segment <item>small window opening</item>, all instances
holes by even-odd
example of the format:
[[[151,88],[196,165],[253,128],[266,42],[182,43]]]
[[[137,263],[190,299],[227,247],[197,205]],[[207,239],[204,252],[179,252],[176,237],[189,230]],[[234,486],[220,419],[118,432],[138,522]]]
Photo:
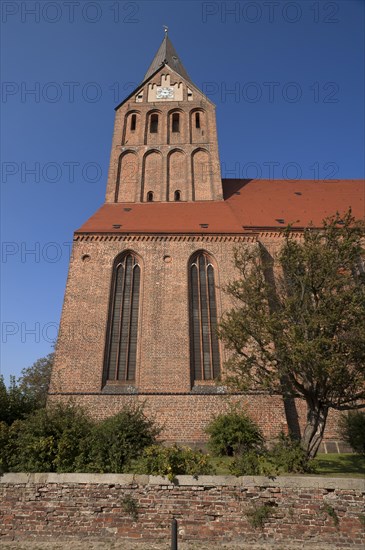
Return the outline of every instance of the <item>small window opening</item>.
[[[197,129],[200,129],[201,127],[200,118],[200,114],[198,111],[195,115],[195,125]]]
[[[158,133],[158,115],[156,114],[152,114],[150,120],[150,133]]]
[[[181,192],[178,190],[176,190],[174,194],[174,200],[176,201],[180,201],[181,199]]]
[[[180,126],[179,121],[180,123],[180,117],[179,113],[173,113],[172,118],[172,132],[180,132]]]
[[[137,118],[136,114],[132,114],[131,119],[131,125],[130,127],[131,131],[135,131],[136,129],[136,124]]]
[[[153,202],[153,192],[151,191],[150,190],[147,194],[147,202]]]

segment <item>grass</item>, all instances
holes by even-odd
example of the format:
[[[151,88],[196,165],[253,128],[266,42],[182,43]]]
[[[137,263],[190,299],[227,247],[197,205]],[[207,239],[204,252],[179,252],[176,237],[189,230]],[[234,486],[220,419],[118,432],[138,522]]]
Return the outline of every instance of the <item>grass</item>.
[[[332,477],[352,477],[361,478],[365,476],[365,457],[354,454],[318,454],[314,462],[316,469],[316,475]],[[211,457],[210,462],[214,468],[217,475],[230,475],[229,466],[233,459],[232,457]]]
[[[340,477],[364,477],[365,473],[365,457],[354,454],[318,454],[315,460],[317,475]]]

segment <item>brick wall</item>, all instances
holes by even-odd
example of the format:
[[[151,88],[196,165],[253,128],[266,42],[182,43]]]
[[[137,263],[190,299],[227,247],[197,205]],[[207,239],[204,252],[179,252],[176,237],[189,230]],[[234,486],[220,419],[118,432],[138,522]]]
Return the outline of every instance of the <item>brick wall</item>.
[[[103,418],[117,413],[128,400],[143,402],[164,428],[162,438],[168,441],[199,442],[206,440],[204,429],[213,414],[227,410],[230,403],[240,401],[264,431],[266,437],[273,438],[282,430],[287,430],[283,399],[259,394],[234,398],[217,394],[211,395],[216,389],[214,381],[202,386],[200,381],[192,382],[190,372],[188,268],[189,258],[198,250],[204,249],[210,254],[216,265],[215,274],[218,316],[232,306],[232,300],[223,291],[224,284],[236,277],[232,261],[234,245],[243,240],[255,246],[254,238],[249,236],[234,237],[162,236],[127,236],[119,235],[112,238],[78,236],[74,244],[50,390],[50,401],[73,399],[86,408],[93,417]],[[141,300],[136,379],[131,388],[116,385],[108,387],[103,386],[103,367],[113,259],[124,250],[133,250],[141,260]],[[294,422],[303,429],[306,412],[304,403],[298,400],[292,410]],[[337,439],[335,415],[331,414],[325,436],[327,440]],[[272,254],[281,239],[276,236],[268,236],[261,238]],[[222,364],[227,358],[226,352],[221,344]],[[128,395],[131,390],[137,395]]]
[[[153,78],[117,109],[115,117],[106,195],[106,202],[145,202],[149,191],[153,192],[154,201],[174,201],[174,190],[181,190],[181,201],[202,200],[223,200],[218,147],[215,108],[213,103],[196,88],[191,85],[165,65]],[[151,87],[157,88],[167,76],[172,83],[180,88],[180,98],[174,101],[157,99],[154,94],[149,93]],[[152,114],[158,115],[158,132],[150,134],[150,118]],[[172,132],[172,113],[179,114],[180,127],[178,132]],[[136,129],[131,132],[131,118],[135,114]],[[196,128],[195,116],[198,112],[200,119],[199,128]],[[188,97],[189,85],[192,95]]]
[[[365,541],[364,532],[364,511],[365,481],[358,479],[337,479],[314,477],[296,477],[269,479],[264,477],[202,476],[197,479],[187,476],[179,476],[177,485],[173,485],[164,478],[158,477],[111,474],[6,474],[0,480],[0,540],[28,539],[45,540],[94,538],[114,541],[126,538],[145,540],[168,539],[172,518],[177,518],[180,540],[209,541],[256,541],[263,540],[280,543],[309,541],[313,544],[330,544],[335,548],[363,549]],[[251,522],[263,505],[270,511],[263,525],[254,527]]]

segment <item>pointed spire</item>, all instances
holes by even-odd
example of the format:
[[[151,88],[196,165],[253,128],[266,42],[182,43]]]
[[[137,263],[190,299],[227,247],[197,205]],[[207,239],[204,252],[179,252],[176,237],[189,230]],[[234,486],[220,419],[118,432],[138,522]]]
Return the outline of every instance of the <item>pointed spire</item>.
[[[173,69],[185,79],[192,82],[181,61],[177,53],[168,36],[168,27],[164,26],[165,35],[163,40],[144,78],[144,81],[148,79],[153,73],[163,65],[167,65]]]

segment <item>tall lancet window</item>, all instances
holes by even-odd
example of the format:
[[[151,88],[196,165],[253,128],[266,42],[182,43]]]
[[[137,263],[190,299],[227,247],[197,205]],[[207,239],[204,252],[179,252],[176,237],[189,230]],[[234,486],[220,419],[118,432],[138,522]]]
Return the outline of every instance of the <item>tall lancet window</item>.
[[[110,380],[131,382],[135,380],[136,366],[140,285],[141,271],[138,259],[132,252],[127,252],[117,260],[114,269],[110,305],[108,339],[106,351],[106,378]]]
[[[194,380],[209,380],[218,377],[220,373],[220,358],[219,345],[217,333],[217,314],[214,266],[208,254],[202,251],[192,257],[189,266],[190,290],[190,317],[191,351],[190,350],[192,376]]]

